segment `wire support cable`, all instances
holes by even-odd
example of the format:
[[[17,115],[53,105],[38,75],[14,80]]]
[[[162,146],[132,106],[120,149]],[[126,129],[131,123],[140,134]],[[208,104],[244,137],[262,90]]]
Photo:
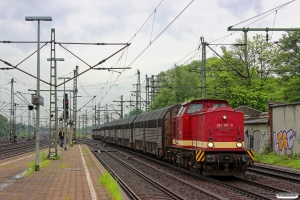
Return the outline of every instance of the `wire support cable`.
[[[222,57],[214,50],[208,45],[207,46],[217,55],[228,65],[233,69],[235,69],[233,70],[241,76],[241,77],[246,78],[248,77],[245,76],[240,72],[236,69]]]
[[[291,3],[295,1],[296,0],[293,0],[291,1],[279,6],[265,12],[255,16],[243,21],[238,23],[234,25],[232,25],[232,27],[236,26],[250,20],[262,15],[263,15],[269,12],[276,10],[277,13],[277,10],[282,8]]]
[[[284,50],[284,51],[288,53],[292,56],[299,60],[300,60],[300,58],[291,52],[289,51],[285,48],[279,44],[280,43],[276,41],[276,42],[273,43],[277,45],[278,45],[278,46]]]
[[[129,43],[78,43],[74,42],[76,43],[72,42],[55,42],[55,44],[60,44],[58,45],[65,44],[73,44],[88,45],[129,45]]]
[[[39,43],[36,41],[0,41],[0,43],[9,43],[7,44],[12,43]],[[52,41],[40,41],[40,43],[49,43]]]
[[[69,81],[70,81],[86,72],[105,62],[105,61],[109,59],[121,51],[129,46],[131,44],[127,45],[123,47],[111,55],[104,59],[99,62],[93,66],[88,69],[87,69],[73,77],[74,78],[69,79],[62,83],[57,86],[58,87],[68,82]]]
[[[18,67],[14,66],[11,64],[1,59],[0,60],[1,61],[6,64],[14,68],[15,69],[16,69],[36,79],[37,79],[37,77],[33,75],[28,73],[28,72],[25,71],[20,69],[21,68],[16,68]],[[51,85],[51,84],[41,79],[39,80],[43,82],[46,84]]]
[[[161,35],[164,31],[165,32],[174,21],[188,8],[194,0],[193,0],[177,15],[160,33],[159,33],[149,45],[147,45],[145,49],[128,65],[128,67],[132,65],[144,52],[148,49],[150,45],[154,43]]]

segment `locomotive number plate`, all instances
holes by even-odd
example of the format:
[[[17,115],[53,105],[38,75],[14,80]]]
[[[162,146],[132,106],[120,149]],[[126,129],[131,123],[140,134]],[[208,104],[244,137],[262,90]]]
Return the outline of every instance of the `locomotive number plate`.
[[[217,124],[217,128],[232,128],[233,126],[233,124],[231,123],[223,123],[221,124]]]

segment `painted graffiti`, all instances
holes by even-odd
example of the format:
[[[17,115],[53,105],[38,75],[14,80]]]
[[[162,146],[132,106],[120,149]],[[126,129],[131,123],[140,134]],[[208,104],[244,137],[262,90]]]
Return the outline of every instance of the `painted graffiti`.
[[[279,152],[287,153],[287,150],[292,150],[293,147],[296,140],[296,131],[295,131],[292,129],[291,129],[287,131],[283,130],[278,132],[279,133],[273,132],[274,144],[274,150],[277,152],[281,151]]]
[[[262,153],[266,147],[267,146],[269,145],[270,141],[270,136],[269,134],[265,132],[261,132],[260,130],[256,130],[252,128],[253,129],[247,129],[245,132],[245,140],[247,140],[247,144],[246,148],[252,148],[256,152]]]

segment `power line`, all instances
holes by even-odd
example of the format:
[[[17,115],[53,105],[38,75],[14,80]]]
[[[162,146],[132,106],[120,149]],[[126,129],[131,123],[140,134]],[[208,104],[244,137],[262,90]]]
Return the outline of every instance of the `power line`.
[[[234,25],[231,26],[234,27],[235,26],[243,23],[250,20],[262,15],[272,11],[275,10],[276,10],[276,13],[278,9],[280,9],[294,1],[296,0],[293,0],[284,4],[274,8],[270,10],[255,16],[243,21],[238,23]]]
[[[184,12],[191,4],[194,0],[192,0],[177,16],[166,26],[150,44],[146,46],[146,47],[134,60],[127,66],[129,67],[145,52],[149,47],[152,44],[157,40],[166,29],[168,29],[169,26]]]

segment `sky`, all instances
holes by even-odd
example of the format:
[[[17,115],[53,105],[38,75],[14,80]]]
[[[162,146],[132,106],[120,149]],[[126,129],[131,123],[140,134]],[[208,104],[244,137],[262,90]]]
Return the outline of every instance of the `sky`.
[[[136,73],[139,69],[142,96],[145,100],[145,92],[146,76],[156,75],[171,68],[175,65],[187,64],[195,60],[201,60],[201,52],[198,48],[201,36],[207,42],[213,44],[230,44],[242,36],[242,32],[228,32],[227,27],[235,25],[234,28],[248,27],[253,28],[300,28],[300,0],[193,0],[112,0],[108,1],[100,0],[66,0],[62,1],[54,0],[49,1],[31,0],[0,0],[0,58],[30,74],[37,77],[37,54],[30,55],[37,50],[37,43],[3,43],[3,41],[36,42],[38,33],[37,21],[25,21],[25,16],[51,16],[53,21],[40,21],[40,46],[51,40],[51,29],[55,28],[55,41],[63,43],[106,43],[119,45],[56,44],[56,58],[64,58],[64,62],[57,62],[57,77],[73,77],[73,71],[77,65],[80,73],[88,70],[78,77],[78,100],[77,109],[80,109],[79,116],[87,112],[90,118],[95,111],[91,108],[107,105],[109,110],[119,110],[118,103],[122,94],[125,101],[134,100],[133,96],[138,77]],[[0,70],[0,114],[9,117],[9,113],[11,93],[11,79],[14,78],[15,103],[19,104],[17,108],[17,122],[27,123],[28,113],[26,105],[19,92],[30,102],[30,96],[36,88],[37,84],[36,79],[18,70],[13,70]],[[50,64],[47,60],[50,56],[51,45],[49,43],[40,50],[40,79],[50,83]],[[50,97],[49,92],[41,91],[45,104],[41,109],[41,124],[45,124],[49,114]],[[87,69],[105,59],[107,60],[95,68],[122,68],[110,70],[99,70]],[[272,41],[276,41],[285,32],[268,32],[272,37]],[[58,92],[58,106],[62,111],[62,104],[63,92]],[[66,90],[73,90],[73,79],[65,84]],[[40,82],[40,90],[50,90],[49,85]],[[249,32],[247,36],[251,37],[257,34],[265,34],[265,32]],[[129,103],[125,103],[124,113],[129,113]],[[58,80],[59,90],[63,90],[62,80]],[[127,43],[131,45],[115,55]],[[0,68],[7,68],[6,64],[0,61]],[[213,56],[213,52],[207,50],[207,57]],[[252,18],[273,9],[274,10],[258,17]],[[214,46],[215,50],[220,52],[220,46]],[[117,114],[111,114],[112,118],[117,118]]]

